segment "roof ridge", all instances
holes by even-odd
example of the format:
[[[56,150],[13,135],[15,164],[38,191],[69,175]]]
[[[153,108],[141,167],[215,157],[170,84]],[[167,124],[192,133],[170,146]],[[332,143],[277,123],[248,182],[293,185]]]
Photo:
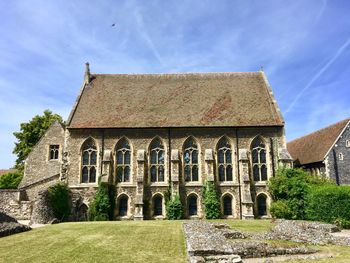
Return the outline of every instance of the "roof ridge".
[[[198,76],[207,75],[214,76],[219,75],[217,76],[228,75],[257,75],[261,72],[259,71],[254,71],[250,72],[189,72],[169,73],[91,73],[92,76],[160,76],[158,77],[165,76],[194,76],[192,75]]]
[[[350,120],[350,118],[345,118],[347,119],[344,119],[335,123],[329,125],[325,127],[321,128],[317,130],[304,135],[293,140],[289,142],[288,143],[288,144],[299,140],[305,137],[321,132],[334,126],[338,125],[343,122],[345,122],[344,125],[345,126]]]

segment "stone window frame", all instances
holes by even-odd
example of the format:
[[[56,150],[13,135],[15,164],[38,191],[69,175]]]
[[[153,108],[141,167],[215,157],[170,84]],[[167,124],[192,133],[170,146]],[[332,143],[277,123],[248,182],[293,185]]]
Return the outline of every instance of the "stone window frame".
[[[97,140],[90,136],[89,137],[85,139],[81,145],[80,150],[80,161],[79,165],[80,175],[80,184],[87,185],[97,185],[98,181],[99,171],[99,147],[97,143]],[[84,147],[87,143],[90,139],[94,144],[96,148],[95,153],[96,151],[96,164],[94,165],[83,165],[83,159]],[[90,182],[90,178],[88,178],[88,182],[83,182],[83,171],[84,167],[87,167],[89,171],[94,166],[96,171],[95,178],[95,182]],[[90,177],[90,171],[88,174],[88,177]],[[89,156],[91,156],[91,153],[89,153]]]
[[[48,148],[48,160],[51,161],[58,161],[60,157],[60,144],[50,144]],[[56,158],[52,158],[52,153],[54,154]],[[55,147],[58,147],[54,149],[51,149]]]
[[[200,195],[198,193],[194,192],[190,192],[186,197],[186,214],[188,218],[198,218],[200,215]],[[191,197],[192,196],[196,196],[196,215],[190,215],[189,210],[190,212],[189,205],[189,200]]]
[[[133,147],[130,140],[125,136],[122,136],[117,142],[114,147],[114,162],[115,168],[113,172],[116,184],[129,184],[133,182]],[[130,163],[128,164],[118,164],[118,152],[117,154],[118,149],[117,148],[119,143],[123,141],[124,139],[129,145],[130,159]],[[125,167],[129,167],[129,180],[127,181],[119,181],[118,178],[118,174],[117,172],[118,166],[123,168],[124,171]],[[127,150],[125,150],[123,157],[123,161],[124,161],[125,153]],[[121,148],[122,150],[125,148]]]
[[[165,206],[165,199],[164,194],[160,192],[157,192],[153,194],[151,198],[151,217],[154,218],[164,218],[165,216],[166,207]],[[154,207],[155,205],[155,198],[158,198],[156,197],[161,197],[162,201],[162,214],[160,215],[155,215]]]
[[[226,192],[222,194],[220,200],[221,210],[221,214],[222,214],[224,218],[234,218],[235,216],[235,199],[234,195],[230,192]],[[232,212],[231,215],[225,215],[224,212],[224,199],[227,195],[228,196],[231,198],[231,208]]]
[[[338,159],[341,161],[345,160],[344,159],[344,156],[342,152],[341,151],[338,155]]]
[[[235,151],[234,144],[233,144],[231,139],[226,135],[225,135],[221,137],[216,144],[215,150],[217,151],[215,152],[216,158],[216,165],[215,172],[216,170],[217,181],[220,183],[232,183],[236,181],[234,177],[234,162],[235,154],[234,156]],[[228,140],[226,141],[230,144],[231,156],[231,162],[229,163],[226,162],[226,153],[224,156],[224,163],[219,163],[219,152],[221,148],[219,150],[219,145],[222,140]],[[219,171],[221,165],[225,166],[224,167],[224,174],[225,180],[220,180],[220,176]],[[232,180],[227,180],[227,167],[230,166],[231,166],[231,172]]]
[[[182,173],[183,177],[182,179],[185,184],[196,184],[201,183],[201,157],[201,149],[199,141],[193,136],[192,135],[187,137],[184,141],[182,145],[182,152],[181,156],[182,160]],[[189,164],[186,165],[185,160],[185,155],[186,149],[188,149],[192,152],[194,151],[189,148],[193,147],[185,148],[185,144],[190,140],[194,140],[192,141],[196,144],[197,150],[197,163],[193,164],[192,155],[191,155]],[[194,166],[197,166],[198,180],[192,180],[192,175]],[[191,179],[191,180],[186,180],[186,176],[185,171],[186,166],[189,166],[191,171],[190,175]]]
[[[168,163],[167,158],[167,145],[166,145],[164,140],[159,136],[154,136],[156,137],[152,138],[149,144],[148,151],[148,170],[147,168],[148,174],[148,181],[151,185],[166,184],[167,184],[168,180],[167,173],[167,167]],[[160,141],[163,147],[164,156],[164,160],[163,164],[159,164],[159,150],[155,150],[157,151],[157,163],[153,164],[150,162],[152,162],[151,157],[152,145],[156,139]],[[151,170],[154,165],[156,168],[156,176],[157,180],[156,181],[152,181],[152,179]],[[162,165],[163,169],[163,181],[159,181],[159,169]]]
[[[350,140],[346,140],[346,144],[345,142],[347,148],[350,148]]]
[[[125,192],[123,192],[119,194],[116,199],[116,212],[117,216],[115,216],[119,219],[123,218],[125,219],[129,219],[131,215],[131,199],[130,195]],[[120,200],[124,197],[128,198],[127,199],[127,208],[126,215],[121,216],[120,213]]]
[[[269,217],[270,203],[270,199],[269,195],[265,192],[260,192],[256,194],[255,198],[255,202],[256,216],[260,218],[267,218]],[[259,196],[264,196],[265,198],[266,210],[266,214],[264,215],[259,215],[259,209],[258,200]]]
[[[266,140],[261,134],[257,135],[251,140],[250,145],[250,159],[251,167],[252,181],[256,183],[266,183],[269,179],[269,167],[268,162],[269,164],[269,147],[267,143],[266,144]],[[253,148],[253,144],[256,139],[260,139],[262,143],[263,143],[265,147],[263,148],[259,146]],[[253,151],[257,148],[262,148],[258,150],[258,162],[256,163],[254,162],[253,157]],[[259,173],[259,180],[255,180],[254,175],[254,167],[258,165]],[[261,162],[260,159],[261,158],[260,153],[262,149],[266,149],[265,150],[265,162]],[[262,180],[262,169],[261,169],[264,165],[266,168],[266,180]]]

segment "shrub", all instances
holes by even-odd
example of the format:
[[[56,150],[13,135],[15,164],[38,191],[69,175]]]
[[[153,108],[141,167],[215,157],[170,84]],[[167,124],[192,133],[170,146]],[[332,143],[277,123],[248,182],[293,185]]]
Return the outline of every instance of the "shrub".
[[[99,185],[97,192],[96,192],[93,200],[91,203],[89,210],[89,219],[92,221],[103,221],[112,220],[114,215],[114,187],[106,183],[105,183],[100,182]]]
[[[272,178],[269,183],[269,190],[275,202],[276,201],[283,200],[288,201],[283,204],[284,208],[284,212],[288,212],[285,214],[291,219],[305,219],[305,208],[307,195],[311,188],[318,185],[331,185],[332,183],[325,179],[317,177],[312,176],[305,171],[301,169],[282,169],[278,171],[276,177]],[[282,209],[282,205],[278,204],[278,209]],[[286,210],[286,206],[288,206],[288,211]]]
[[[182,204],[179,196],[177,194],[175,197],[171,199],[166,203],[166,207],[167,217],[169,220],[178,220],[182,218],[183,211],[182,208]]]
[[[61,221],[67,221],[70,214],[70,200],[69,189],[67,185],[63,183],[58,183],[48,188],[48,195],[53,211],[54,215],[57,219]]]
[[[273,217],[277,218],[292,219],[294,214],[293,215],[293,211],[291,211],[290,206],[286,200],[280,200],[273,202],[271,205],[270,212]]]
[[[203,196],[206,218],[209,219],[219,219],[221,214],[220,211],[220,203],[217,192],[215,188],[215,186],[213,182],[206,182],[203,188]]]
[[[0,189],[16,189],[21,181],[23,177],[24,176],[20,173],[9,173],[5,174],[4,173],[1,177],[0,175]]]
[[[326,186],[319,186],[311,189],[307,197],[307,204],[306,211],[307,219],[327,222],[332,223],[336,223],[343,227],[348,227],[350,222],[350,186],[324,185]]]

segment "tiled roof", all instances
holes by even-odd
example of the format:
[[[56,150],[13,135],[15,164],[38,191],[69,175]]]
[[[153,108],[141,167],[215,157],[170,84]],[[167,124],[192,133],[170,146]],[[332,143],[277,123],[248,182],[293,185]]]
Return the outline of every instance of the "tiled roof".
[[[319,130],[307,135],[292,141],[287,144],[288,151],[296,162],[298,164],[302,165],[317,162],[323,161],[326,154],[335,141],[342,131],[350,119],[346,119],[325,128]]]
[[[265,76],[264,72],[251,72],[249,73],[204,73],[170,74],[94,74],[90,76],[91,81],[84,86],[68,121],[68,128],[125,128],[158,127],[194,127],[253,126],[284,126],[284,121]]]
[[[0,169],[0,176],[4,174],[10,173],[14,173],[18,171],[15,169]]]

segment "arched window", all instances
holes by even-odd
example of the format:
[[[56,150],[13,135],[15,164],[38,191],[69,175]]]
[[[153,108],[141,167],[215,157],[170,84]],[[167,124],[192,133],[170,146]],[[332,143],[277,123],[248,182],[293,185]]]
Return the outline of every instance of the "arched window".
[[[155,196],[153,202],[153,208],[154,216],[159,216],[163,215],[163,200],[162,196],[158,194],[158,195]]]
[[[89,137],[84,143],[82,147],[82,167],[81,165],[82,173],[82,177],[81,179],[82,183],[95,183],[96,181],[97,152],[97,148],[93,139]]]
[[[193,194],[189,196],[188,201],[188,214],[189,216],[193,216],[197,215],[197,196],[194,194]]]
[[[267,210],[266,199],[267,199],[265,195],[264,194],[260,194],[257,198],[257,204],[258,212],[258,216],[263,216],[267,215]]]
[[[158,137],[151,142],[150,149],[150,168],[151,182],[163,182],[164,180],[164,147],[161,140]]]
[[[224,216],[228,216],[232,215],[232,197],[228,194],[224,196],[223,201],[223,212]]]
[[[125,195],[124,195],[119,198],[119,210],[118,212],[119,216],[127,216],[128,208],[128,197]]]
[[[224,137],[219,140],[217,147],[217,151],[218,157],[217,159],[218,163],[218,171],[219,181],[231,181],[233,180],[232,173],[232,153],[231,146],[227,138],[225,137]]]
[[[131,152],[130,145],[127,139],[123,138],[117,143],[116,148],[116,169],[117,181],[120,182],[129,182],[130,180],[130,170],[131,156]]]
[[[183,155],[184,163],[184,171],[185,181],[198,181],[198,147],[194,139],[193,138],[189,138],[185,141],[184,146],[184,151]]]
[[[252,145],[252,159],[253,175],[254,181],[265,181],[267,180],[267,176],[266,155],[266,149],[265,145],[260,137],[257,137],[253,140]]]

